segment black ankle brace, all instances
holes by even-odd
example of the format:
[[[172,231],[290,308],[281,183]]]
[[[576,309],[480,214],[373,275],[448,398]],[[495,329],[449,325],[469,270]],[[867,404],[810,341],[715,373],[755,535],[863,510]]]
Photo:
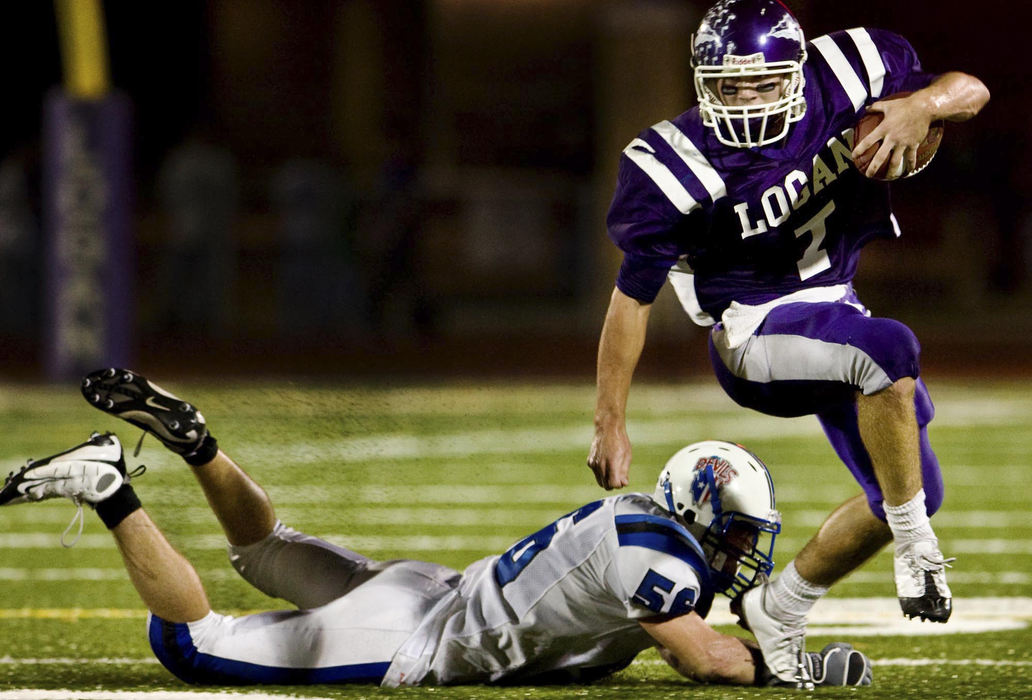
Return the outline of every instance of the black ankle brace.
[[[194,452],[183,455],[183,459],[191,466],[201,466],[213,460],[218,452],[218,444],[216,439],[209,433],[204,439],[201,444]]]
[[[142,507],[139,499],[132,488],[128,483],[125,483],[109,497],[95,505],[95,511],[108,529],[113,529],[129,515]]]

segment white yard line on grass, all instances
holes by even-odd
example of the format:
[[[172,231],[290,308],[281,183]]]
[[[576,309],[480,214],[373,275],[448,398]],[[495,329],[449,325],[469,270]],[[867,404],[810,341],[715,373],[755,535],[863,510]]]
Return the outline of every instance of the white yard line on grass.
[[[88,582],[128,581],[125,569],[120,567],[43,568],[23,567],[0,567],[0,581],[61,582],[69,581]],[[1027,586],[1032,584],[1032,573],[1025,571],[954,571],[949,572],[949,583],[954,584],[1015,585]],[[849,584],[870,585],[880,585],[885,583],[887,574],[884,570],[866,570],[851,573],[847,579]],[[198,571],[203,581],[217,581],[236,580],[239,575],[234,569],[227,567],[204,569]],[[428,545],[439,544],[431,541]],[[429,551],[445,551],[441,549],[434,550]]]
[[[908,667],[944,665],[959,666],[1016,667],[1027,667],[1032,666],[1032,661],[1012,660],[977,659],[943,659],[921,658],[890,658],[886,659],[873,659],[874,666],[904,666]]]
[[[954,599],[954,613],[947,625],[904,619],[895,598],[883,597],[829,598],[821,599],[811,612],[808,628],[810,634],[865,636],[918,636],[995,631],[1026,628],[1032,621],[1032,597],[979,597]],[[54,619],[72,622],[82,619],[142,619],[146,615],[142,609],[34,608],[0,609],[0,619]],[[738,619],[730,613],[728,601],[721,598],[716,601],[706,620],[715,625],[735,625]],[[1,663],[14,663],[19,660],[0,656]],[[233,615],[241,611],[226,611]]]
[[[1010,660],[978,659],[894,658],[881,659],[873,658],[872,665],[879,668],[890,666],[914,667],[931,666],[973,666],[996,667],[1032,667],[1032,661]],[[634,665],[651,666],[649,665],[665,666],[666,662],[660,659],[638,659],[633,662]]]
[[[955,599],[953,613],[948,624],[937,624],[903,618],[896,598],[882,597],[856,598],[830,598],[821,598],[810,613],[807,631],[809,635],[849,636],[924,636],[1024,629],[1032,622],[1032,597],[988,597]],[[719,598],[706,620],[715,625],[735,625],[738,619],[729,612],[727,600]]]
[[[353,535],[345,533],[321,533],[323,539],[363,553],[385,551],[410,553],[456,551],[501,552],[514,543],[515,538],[508,535],[486,535],[479,532],[474,534],[434,535]],[[964,555],[968,554],[1013,556],[1032,554],[1032,540],[996,538],[974,539],[954,539],[943,537],[944,549],[949,555]],[[18,533],[0,533],[0,550],[61,549],[61,538],[59,532],[22,532]],[[193,550],[224,550],[227,542],[221,534],[173,536],[173,544],[183,548]],[[105,532],[85,532],[75,545],[75,549],[114,549],[113,539]],[[778,552],[797,551],[805,542],[804,537],[778,537]]]

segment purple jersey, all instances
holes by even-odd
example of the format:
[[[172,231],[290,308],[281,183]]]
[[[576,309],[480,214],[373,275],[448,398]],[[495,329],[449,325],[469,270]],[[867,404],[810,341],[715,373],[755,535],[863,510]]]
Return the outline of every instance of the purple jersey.
[[[804,65],[806,113],[777,147],[746,149],[720,145],[695,108],[642,132],[622,153],[618,183],[607,221],[610,237],[626,254],[616,282],[619,289],[632,298],[651,303],[676,265],[678,294],[695,321],[703,325],[715,322],[732,301],[755,305],[804,288],[830,286],[849,282],[855,273],[861,248],[872,238],[898,236],[887,185],[866,178],[851,165],[852,130],[866,105],[888,95],[927,87],[934,76],[923,72],[915,52],[905,39],[887,31],[857,28],[818,37],[807,44],[808,59]]]

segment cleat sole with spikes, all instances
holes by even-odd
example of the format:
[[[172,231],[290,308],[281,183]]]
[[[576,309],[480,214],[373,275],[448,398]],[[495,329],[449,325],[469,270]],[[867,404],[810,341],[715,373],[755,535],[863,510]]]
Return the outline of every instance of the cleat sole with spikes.
[[[149,381],[145,377],[129,370],[116,368],[107,368],[92,372],[83,378],[81,388],[83,398],[97,409],[122,419],[156,437],[170,450],[182,455],[194,453],[208,435],[204,417],[194,406]]]

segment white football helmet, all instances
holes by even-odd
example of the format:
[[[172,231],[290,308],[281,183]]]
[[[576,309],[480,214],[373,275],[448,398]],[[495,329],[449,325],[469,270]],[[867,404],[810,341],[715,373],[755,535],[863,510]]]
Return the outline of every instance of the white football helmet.
[[[672,456],[660,474],[653,498],[661,506],[683,519],[689,530],[701,543],[709,564],[711,580],[716,589],[733,598],[757,584],[773,570],[772,556],[775,537],[781,530],[781,515],[776,509],[772,480],[766,467],[760,459],[739,445],[722,441],[703,441],[685,447]]]

